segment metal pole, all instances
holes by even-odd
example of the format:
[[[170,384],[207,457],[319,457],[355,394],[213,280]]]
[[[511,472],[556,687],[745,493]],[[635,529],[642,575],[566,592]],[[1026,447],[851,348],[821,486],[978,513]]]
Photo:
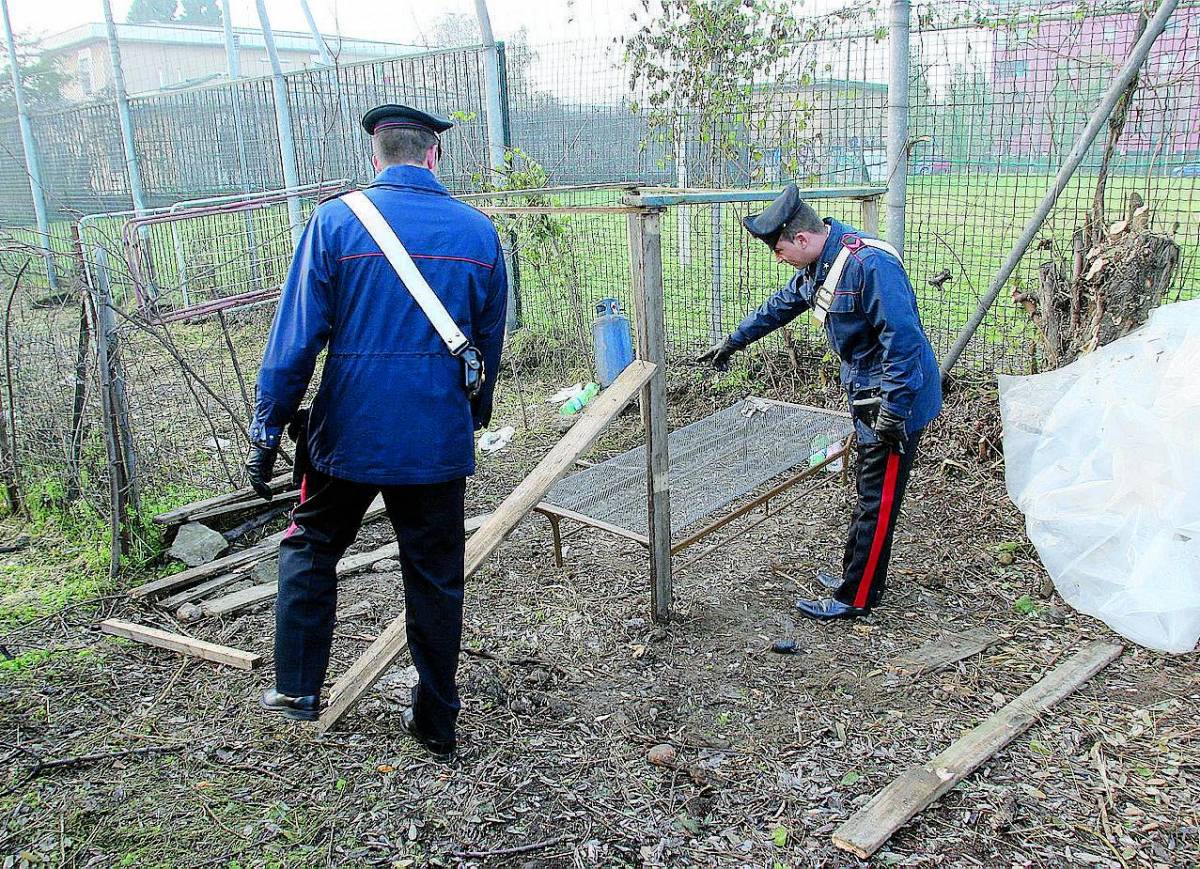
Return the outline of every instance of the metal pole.
[[[723,290],[724,241],[723,236],[723,206],[719,203],[714,203],[711,208],[712,262],[712,269],[710,291],[710,340],[715,343],[724,337]],[[677,207],[677,211],[684,211],[688,206],[682,205]]]
[[[905,202],[907,182],[907,158],[909,109],[910,39],[910,0],[892,0],[890,32],[890,68],[888,94],[887,193],[885,198],[886,210],[886,239],[903,254],[905,227]]]
[[[22,78],[6,0],[0,0],[0,12],[2,17],[21,138],[29,181],[37,231],[41,241],[42,255],[45,261],[48,283],[53,290],[58,291],[57,272],[52,249],[47,209],[39,159],[26,106]]]
[[[307,0],[299,0],[303,12],[319,56],[321,64],[325,66],[333,66],[333,59],[325,42],[317,27],[309,5]]]
[[[112,72],[114,96],[118,112],[131,195],[135,212],[140,215],[146,211],[146,205],[127,96],[119,45],[110,0],[102,0]]]
[[[941,373],[944,378],[954,366],[1023,256],[1076,170],[1127,87],[1138,73],[1152,46],[1165,27],[1179,0],[1163,0],[1130,54],[1119,74],[1115,77],[1031,218],[975,311],[941,364]]]
[[[295,188],[300,186],[292,121],[287,98],[287,90],[264,0],[256,0],[256,5],[272,70],[273,87],[278,136],[285,187]],[[303,229],[299,199],[293,196],[288,198],[288,209],[293,245],[298,246]]]
[[[252,188],[250,180],[243,128],[244,124],[240,89],[237,83],[240,78],[240,47],[234,35],[229,0],[222,0],[222,12],[225,49],[227,57],[227,73],[230,80],[230,89],[238,164],[239,180],[242,192],[249,193]],[[261,275],[254,224],[251,215],[247,212],[244,216],[244,224],[247,235],[252,279],[256,287],[261,285]]]
[[[503,172],[505,165],[505,155],[502,105],[500,91],[499,56],[491,25],[486,0],[475,0],[476,12],[485,51],[484,64],[486,96],[487,105],[486,112],[488,133],[490,168],[497,173]]]
[[[665,369],[666,362],[663,275],[661,248],[661,210],[649,209],[629,216],[631,271],[636,312],[638,358],[655,363],[656,369],[641,394],[642,417],[647,439],[647,480],[649,557],[651,588],[651,616],[656,623],[669,620],[673,596],[671,553],[672,549]]]
[[[687,157],[687,147],[686,132],[688,128],[687,122],[682,117],[677,115],[674,133],[674,151],[676,174],[676,186],[681,189],[687,189],[689,185]],[[692,241],[691,208],[679,207],[675,211],[678,240],[678,253],[680,269],[687,269],[692,263]]]

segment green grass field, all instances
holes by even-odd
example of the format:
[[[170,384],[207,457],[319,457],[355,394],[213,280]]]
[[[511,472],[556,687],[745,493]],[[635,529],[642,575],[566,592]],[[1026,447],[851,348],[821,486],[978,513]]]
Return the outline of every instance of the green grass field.
[[[1052,178],[1047,175],[949,175],[911,177],[907,207],[906,261],[919,300],[923,322],[938,348],[944,351],[970,315]],[[667,209],[662,222],[665,302],[669,339],[674,349],[689,349],[733,328],[741,318],[790,277],[791,269],[775,265],[769,253],[742,231],[740,219],[761,205],[734,204]],[[611,294],[630,309],[627,220],[622,214],[575,214],[501,219],[501,229],[515,231],[522,322],[587,358],[593,304]],[[212,215],[154,227],[144,241],[163,305],[172,308],[281,283],[291,254],[284,206],[255,211],[249,220],[241,215]],[[1173,299],[1195,297],[1200,280],[1200,178],[1116,176],[1108,184],[1109,218],[1115,220],[1127,195],[1135,190],[1154,206],[1156,230],[1173,232],[1184,253]],[[1019,288],[1035,282],[1039,263],[1065,249],[1091,198],[1096,178],[1080,175],[1064,190],[1041,238],[1054,240],[1054,250],[1032,250],[1011,280]],[[1003,292],[974,347],[974,360],[1020,371],[1017,348],[1029,332],[1025,315],[1011,304]],[[86,235],[87,247],[104,246],[110,253],[114,293],[127,296],[131,284],[121,256],[120,218],[95,222]],[[560,205],[617,204],[616,190],[555,195],[553,202]],[[858,204],[828,199],[820,204],[826,213],[860,226]],[[55,249],[67,255],[71,247],[68,223],[54,225]],[[35,259],[28,274],[32,283],[45,285],[43,263]],[[927,281],[945,269],[953,277],[940,291]],[[34,236],[29,230],[13,230],[14,235],[32,243]],[[801,335],[812,328],[805,318],[794,326]],[[19,254],[9,253],[5,264],[11,271]]]

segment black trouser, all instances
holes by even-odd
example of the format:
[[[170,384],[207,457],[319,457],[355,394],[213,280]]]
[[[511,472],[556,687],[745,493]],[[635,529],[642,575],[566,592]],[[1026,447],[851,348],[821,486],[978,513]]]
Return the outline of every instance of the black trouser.
[[[878,443],[859,445],[856,481],[858,499],[851,521],[844,553],[842,584],[834,594],[835,599],[852,606],[869,608],[879,604],[886,585],[886,576],[894,534],[911,468],[916,456],[922,432],[918,431],[906,440],[903,454]]]
[[[381,487],[350,482],[309,470],[304,477],[301,502],[292,513],[292,526],[280,546],[275,648],[276,688],[283,694],[298,696],[319,694],[326,677],[336,614],[337,562],[355,538],[369,504],[381,491],[396,534],[403,577],[408,644],[420,681],[414,696],[414,715],[422,731],[435,741],[453,741],[455,723],[460,706],[455,680],[462,630],[464,578],[464,478],[436,484]]]

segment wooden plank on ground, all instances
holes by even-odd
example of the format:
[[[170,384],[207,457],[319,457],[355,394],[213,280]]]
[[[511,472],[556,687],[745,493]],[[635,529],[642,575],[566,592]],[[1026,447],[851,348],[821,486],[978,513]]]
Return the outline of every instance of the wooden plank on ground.
[[[277,593],[277,581],[271,581],[251,586],[213,600],[204,602],[200,605],[206,616],[222,616],[261,602],[269,600],[275,597]]]
[[[152,520],[155,524],[166,525],[180,524],[189,520],[191,516],[200,511],[258,497],[251,488],[246,487],[232,492],[194,502],[157,515]],[[290,472],[273,478],[270,484],[272,491],[278,492],[290,487],[292,477]]]
[[[138,624],[109,618],[99,624],[100,630],[105,633],[127,638],[135,641],[246,670],[256,667],[261,661],[261,655],[236,649]]]
[[[889,784],[834,832],[833,843],[865,860],[875,853],[898,829],[956,785],[1014,738],[1031,726],[1041,714],[1063,699],[1118,657],[1124,648],[1118,644],[1096,641],[1086,646],[985,721],[959,738],[944,751],[923,765],[911,769]]]
[[[204,603],[202,607],[206,615],[227,615],[238,610],[273,598],[277,593],[277,580],[259,584]],[[338,577],[350,574],[370,566],[384,559],[397,557],[400,549],[395,541],[364,553],[343,557],[338,563],[336,569]],[[484,514],[464,521],[465,531],[469,534],[479,528],[489,514]],[[217,578],[233,582],[238,576]],[[188,602],[180,599],[180,603]]]
[[[299,490],[290,490],[277,493],[271,502],[267,502],[260,499],[240,501],[233,503],[213,506],[199,510],[188,517],[188,522],[205,522],[215,519],[223,518],[255,510],[264,512],[299,499]]]
[[[579,419],[538,465],[488,518],[466,545],[465,577],[472,576],[511,532],[538,504],[553,484],[571,468],[575,460],[595,443],[605,429],[639,392],[657,368],[651,363],[638,360],[630,364],[612,384],[584,409]],[[406,647],[405,618],[401,615],[395,619],[334,685],[329,704],[317,723],[317,731],[324,732],[334,726],[361,698],[388,669]]]
[[[998,635],[981,628],[958,632],[947,632],[936,637],[916,649],[901,655],[890,666],[911,675],[918,675],[935,671],[981,652],[997,641]]]
[[[132,589],[129,594],[136,598],[155,596],[185,588],[210,577],[230,573],[245,572],[239,570],[274,554],[285,533],[281,531],[266,538],[258,544],[191,569],[155,580]],[[364,522],[369,521],[382,514],[385,510],[382,498],[378,496],[367,511]]]

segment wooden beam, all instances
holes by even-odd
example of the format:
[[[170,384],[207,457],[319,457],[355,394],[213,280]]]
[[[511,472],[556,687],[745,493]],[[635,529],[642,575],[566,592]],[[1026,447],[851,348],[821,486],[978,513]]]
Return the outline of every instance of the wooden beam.
[[[206,601],[200,604],[205,616],[223,616],[252,605],[273,599],[277,594],[277,581],[270,581],[245,588],[211,601]]]
[[[891,666],[910,675],[917,675],[935,671],[983,651],[997,640],[998,636],[984,629],[975,629],[961,632],[952,632],[940,635],[919,647],[898,657]]]
[[[240,501],[222,505],[216,505],[196,511],[187,518],[189,522],[202,522],[214,519],[226,517],[256,510],[264,512],[299,499],[299,490],[277,492],[272,501],[268,502],[260,499]]]
[[[1120,645],[1095,640],[978,726],[968,732],[927,763],[909,770],[888,785],[835,831],[832,838],[835,845],[866,860],[908,821],[939,798],[1036,721],[1039,715],[1067,696],[1118,657],[1124,648]]]
[[[539,464],[488,518],[466,545],[464,576],[471,577],[528,513],[534,509],[553,484],[569,470],[577,458],[594,444],[606,428],[640,391],[656,370],[654,364],[635,359],[614,382],[586,407],[578,420]],[[329,704],[317,723],[317,732],[324,732],[336,725],[387,670],[406,647],[405,617],[401,615],[395,619],[334,685]]]
[[[274,554],[286,531],[269,536],[256,545],[197,567],[155,580],[132,589],[129,593],[132,597],[141,598],[160,595],[167,592],[185,588],[210,577],[236,572]],[[364,517],[364,524],[386,512],[382,497],[376,497]]]
[[[646,484],[650,595],[650,614],[653,621],[660,623],[668,621],[673,598],[671,520],[665,374],[666,357],[663,273],[661,247],[661,215],[657,210],[630,216],[628,225],[634,300],[636,309],[638,358],[649,361],[658,367],[644,388],[640,397],[643,424],[647,439],[646,455],[647,467]]]
[[[200,511],[258,497],[251,488],[247,487],[232,492],[194,502],[157,515],[152,520],[155,524],[166,525],[180,524],[189,520],[192,515]],[[289,487],[291,482],[291,472],[274,477],[270,484],[272,491],[279,492]]]
[[[99,623],[99,629],[104,633],[124,637],[138,642],[246,670],[252,669],[261,663],[261,655],[200,640],[121,620],[109,619]]]

